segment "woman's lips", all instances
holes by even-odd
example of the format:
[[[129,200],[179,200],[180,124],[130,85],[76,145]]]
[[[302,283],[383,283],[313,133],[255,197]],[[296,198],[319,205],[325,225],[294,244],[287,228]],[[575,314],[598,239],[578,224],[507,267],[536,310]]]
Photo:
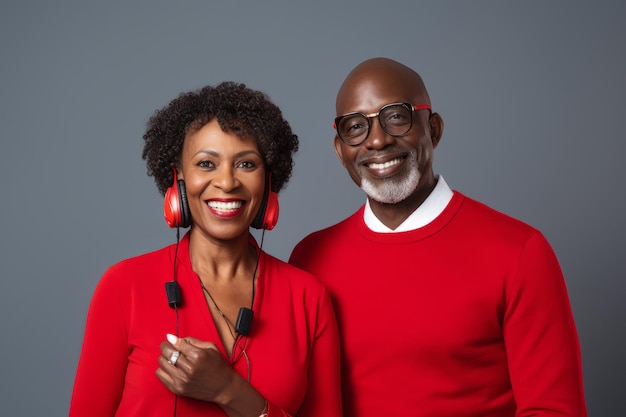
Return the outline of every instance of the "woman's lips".
[[[206,202],[210,211],[216,215],[220,217],[234,217],[240,213],[244,205],[244,200],[210,200]]]

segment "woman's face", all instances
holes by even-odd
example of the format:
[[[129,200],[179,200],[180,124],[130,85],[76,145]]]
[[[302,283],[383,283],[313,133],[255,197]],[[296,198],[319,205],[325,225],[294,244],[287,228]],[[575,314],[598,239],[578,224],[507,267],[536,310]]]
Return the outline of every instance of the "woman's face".
[[[186,135],[183,145],[181,163],[182,167],[179,178],[184,180],[188,202],[192,219],[192,227],[212,238],[227,240],[248,234],[249,227],[260,207],[264,189],[265,170],[263,160],[255,139],[250,136],[241,138],[230,132],[223,132],[215,118],[198,130],[191,131]]]

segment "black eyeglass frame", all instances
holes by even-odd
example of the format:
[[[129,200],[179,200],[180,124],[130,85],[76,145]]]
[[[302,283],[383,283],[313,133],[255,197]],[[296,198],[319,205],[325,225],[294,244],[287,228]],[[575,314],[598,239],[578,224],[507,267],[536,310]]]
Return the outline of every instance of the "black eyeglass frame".
[[[395,137],[403,136],[411,130],[413,122],[413,112],[417,110],[428,110],[432,114],[432,109],[430,104],[413,104],[405,102],[396,102],[387,104],[380,108],[378,112],[367,114],[360,112],[353,112],[342,115],[335,118],[333,127],[336,131],[338,136],[342,142],[349,146],[358,146],[365,142],[369,136],[372,126],[372,120],[374,117],[378,117],[380,126],[386,134]],[[387,131],[384,123],[380,119],[380,114],[384,112],[384,110],[393,106],[404,106],[406,109],[411,111],[411,119],[406,131],[400,134],[393,134]],[[367,120],[368,128],[366,133],[362,140],[356,143],[349,142],[344,139],[339,131],[338,127],[343,119],[347,117],[351,117],[353,116],[361,116]]]

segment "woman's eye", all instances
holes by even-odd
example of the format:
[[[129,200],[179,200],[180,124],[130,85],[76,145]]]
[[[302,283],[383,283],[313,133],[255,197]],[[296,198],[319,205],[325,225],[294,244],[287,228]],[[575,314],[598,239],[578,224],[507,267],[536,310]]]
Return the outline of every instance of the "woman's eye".
[[[243,161],[238,164],[238,165],[240,168],[247,169],[251,169],[255,168],[256,165],[251,161]]]
[[[205,160],[203,160],[198,162],[198,166],[202,167],[203,168],[213,168],[214,166],[214,165],[211,161]]]

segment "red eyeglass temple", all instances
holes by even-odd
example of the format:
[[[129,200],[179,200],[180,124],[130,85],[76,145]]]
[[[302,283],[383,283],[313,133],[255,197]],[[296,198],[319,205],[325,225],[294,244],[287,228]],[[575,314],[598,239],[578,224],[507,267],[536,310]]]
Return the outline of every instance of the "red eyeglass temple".
[[[417,104],[419,105],[414,105],[413,108],[414,110],[418,110],[427,109],[432,111],[431,105],[427,104]]]

